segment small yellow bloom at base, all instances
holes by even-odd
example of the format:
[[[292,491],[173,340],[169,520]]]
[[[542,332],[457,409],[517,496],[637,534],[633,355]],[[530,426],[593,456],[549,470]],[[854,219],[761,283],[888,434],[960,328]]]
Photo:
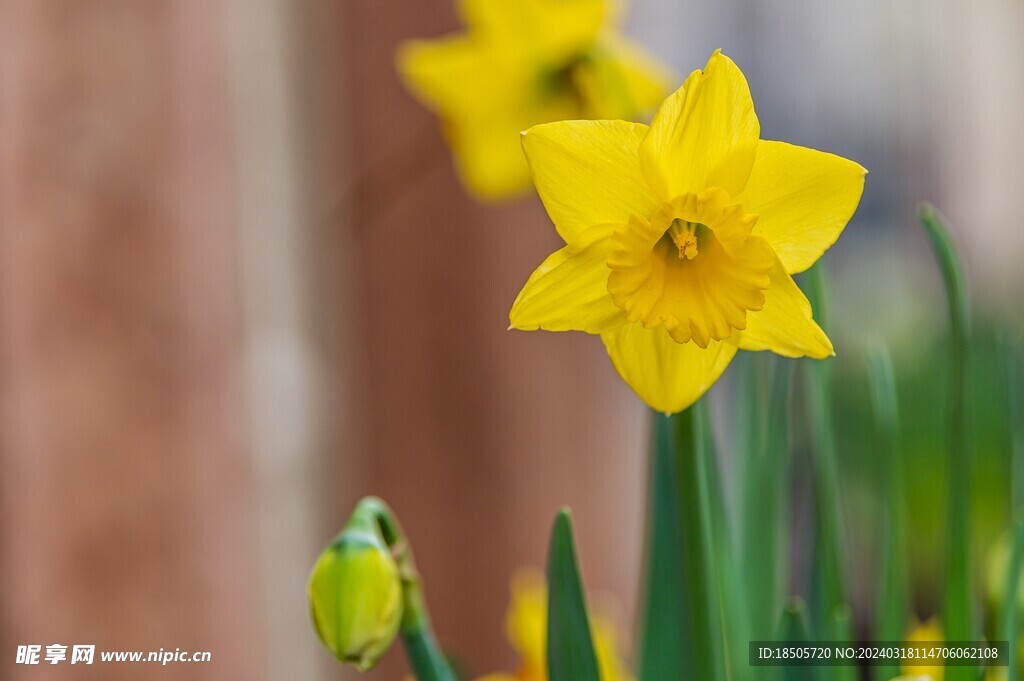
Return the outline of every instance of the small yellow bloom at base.
[[[397,56],[398,68],[409,90],[439,117],[466,189],[481,199],[499,199],[517,195],[530,187],[530,174],[520,148],[519,133],[533,125],[560,120],[586,118],[632,118],[655,107],[668,89],[668,78],[661,67],[615,33],[616,17],[610,0],[463,0],[459,5],[467,33],[430,40],[413,40],[402,45]]]
[[[540,196],[565,246],[547,258],[529,278],[510,310],[511,327],[522,330],[579,331],[600,335],[618,373],[649,406],[666,413],[679,412],[694,403],[720,376],[738,350],[769,350],[788,357],[826,358],[834,354],[832,343],[813,319],[811,306],[791,276],[809,268],[838,238],[860,202],[866,171],[858,164],[835,155],[760,138],[760,127],[744,75],[729,58],[715,51],[703,71],[694,71],[680,89],[664,101],[650,126],[613,120],[558,122],[535,126],[523,134],[523,148]]]
[[[940,642],[944,640],[944,633],[936,617],[915,626],[907,636],[907,644],[933,642]],[[926,678],[932,681],[943,681],[944,667],[938,666],[903,664],[901,668],[902,675],[913,678]]]
[[[520,656],[520,668],[515,674],[493,674],[478,678],[477,681],[547,681],[546,649],[547,591],[543,576],[533,571],[522,571],[512,581],[512,602],[507,617],[506,628],[509,641]],[[602,681],[634,681],[621,660],[615,629],[609,621],[599,616],[591,616],[591,628],[600,674]]]

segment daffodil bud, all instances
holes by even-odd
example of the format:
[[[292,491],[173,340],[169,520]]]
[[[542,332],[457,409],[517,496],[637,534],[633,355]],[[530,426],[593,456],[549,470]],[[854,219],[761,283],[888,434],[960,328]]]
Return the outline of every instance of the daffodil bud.
[[[354,664],[361,672],[372,668],[387,650],[395,638],[402,618],[403,590],[398,566],[379,532],[356,516],[349,525],[322,554],[313,568],[308,583],[308,593],[313,624],[322,642],[340,661]]]

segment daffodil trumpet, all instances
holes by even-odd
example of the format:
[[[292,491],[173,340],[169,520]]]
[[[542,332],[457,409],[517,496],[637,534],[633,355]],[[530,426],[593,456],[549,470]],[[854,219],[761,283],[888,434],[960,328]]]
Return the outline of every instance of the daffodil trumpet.
[[[313,625],[322,642],[340,661],[354,664],[361,672],[372,668],[390,647],[397,634],[401,634],[411,666],[419,681],[457,681],[455,676],[436,642],[410,546],[400,524],[386,503],[375,497],[366,497],[359,502],[344,529],[319,558],[310,575],[308,592]]]

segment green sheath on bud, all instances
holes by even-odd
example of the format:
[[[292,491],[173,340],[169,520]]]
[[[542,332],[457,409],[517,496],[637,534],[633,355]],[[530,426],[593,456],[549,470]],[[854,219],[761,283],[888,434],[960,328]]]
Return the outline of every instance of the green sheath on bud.
[[[377,528],[357,512],[344,530],[321,555],[310,574],[308,593],[313,624],[322,642],[340,661],[354,664],[361,672],[372,668],[388,649],[397,635],[403,612],[403,587],[397,563]]]
[[[310,575],[308,590],[313,625],[322,642],[340,661],[352,663],[361,671],[367,671],[377,663],[400,632],[412,670],[419,681],[456,681],[456,677],[438,645],[432,629],[411,549],[402,528],[386,503],[376,497],[366,497],[360,501],[342,532],[319,558]]]

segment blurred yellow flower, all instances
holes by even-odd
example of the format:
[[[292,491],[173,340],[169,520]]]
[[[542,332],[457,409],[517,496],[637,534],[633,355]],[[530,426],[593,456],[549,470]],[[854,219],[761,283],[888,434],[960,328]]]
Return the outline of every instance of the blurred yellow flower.
[[[492,199],[513,196],[529,187],[530,175],[520,147],[519,133],[533,125],[559,120],[585,118],[632,118],[655,107],[667,92],[669,79],[661,67],[615,32],[617,13],[611,0],[459,0],[459,7],[467,32],[429,40],[414,40],[403,44],[398,53],[398,68],[411,92],[440,117],[465,187],[478,197]]]
[[[549,256],[531,276],[509,312],[512,329],[576,330],[601,335],[613,363],[624,380],[649,406],[666,413],[678,412],[696,401],[720,376],[738,349],[770,350],[786,356],[823,358],[834,354],[832,344],[812,318],[811,305],[790,276],[809,268],[837,239],[860,202],[866,171],[858,164],[838,156],[781,142],[760,140],[760,128],[746,80],[736,64],[716,50],[703,71],[694,71],[680,89],[663,103],[650,126],[619,121],[569,121],[536,126],[524,133],[523,144],[540,196],[566,246]]]
[[[939,642],[944,641],[944,633],[937,618],[932,618],[927,621],[916,625],[907,636],[907,643],[916,643]],[[943,666],[936,666],[905,664],[900,668],[904,676],[914,679],[923,678],[932,681],[942,681],[944,673]]]
[[[482,677],[477,681],[546,681],[546,637],[547,599],[546,586],[542,576],[535,571],[523,571],[512,580],[512,603],[508,614],[506,626],[510,642],[520,656],[520,667],[516,674],[493,674]],[[623,664],[620,657],[614,628],[608,620],[591,615],[591,628],[602,681],[634,681]]]

